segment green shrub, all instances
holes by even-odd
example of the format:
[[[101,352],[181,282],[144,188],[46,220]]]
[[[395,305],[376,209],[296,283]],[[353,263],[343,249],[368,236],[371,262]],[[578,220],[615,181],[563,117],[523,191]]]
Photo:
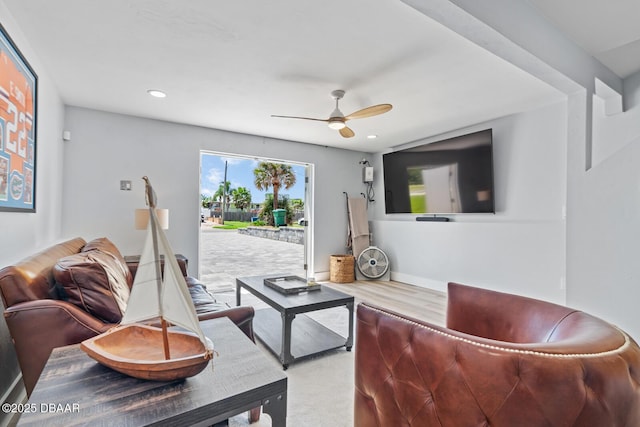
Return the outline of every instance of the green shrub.
[[[273,195],[268,193],[265,197],[265,200],[259,213],[261,220],[265,222],[267,225],[274,226],[273,209]],[[285,209],[285,221],[289,226],[293,221],[294,213],[289,200],[288,196],[280,196],[278,199],[278,209]]]

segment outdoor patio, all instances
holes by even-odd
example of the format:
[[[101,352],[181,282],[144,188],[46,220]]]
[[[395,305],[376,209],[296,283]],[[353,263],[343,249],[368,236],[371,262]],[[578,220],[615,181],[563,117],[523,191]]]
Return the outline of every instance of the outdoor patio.
[[[279,274],[285,273],[305,277],[304,264],[304,245],[239,234],[236,230],[226,230],[213,227],[211,223],[201,223],[200,258],[200,280],[205,283],[210,291],[216,293],[227,292],[235,290],[235,277],[256,275]]]

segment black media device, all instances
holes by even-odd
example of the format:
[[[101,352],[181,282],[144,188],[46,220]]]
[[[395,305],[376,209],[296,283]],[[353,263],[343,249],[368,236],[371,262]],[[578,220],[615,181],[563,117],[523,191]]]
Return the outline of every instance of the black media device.
[[[422,216],[418,216],[417,218],[416,216],[416,221],[421,222],[449,222],[450,220],[449,218],[445,217],[432,217]]]

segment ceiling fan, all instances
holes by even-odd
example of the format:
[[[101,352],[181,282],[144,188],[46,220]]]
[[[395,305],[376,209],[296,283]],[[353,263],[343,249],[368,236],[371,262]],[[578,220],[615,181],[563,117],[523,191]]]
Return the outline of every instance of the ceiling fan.
[[[338,130],[341,136],[345,138],[351,138],[356,134],[345,124],[348,120],[364,118],[370,117],[385,113],[392,109],[392,104],[380,104],[367,107],[345,116],[340,110],[338,106],[339,100],[343,98],[345,91],[343,90],[335,90],[331,92],[332,98],[335,98],[336,106],[328,119],[322,119],[303,117],[293,116],[273,115],[270,117],[287,118],[320,121],[328,123],[329,128]]]

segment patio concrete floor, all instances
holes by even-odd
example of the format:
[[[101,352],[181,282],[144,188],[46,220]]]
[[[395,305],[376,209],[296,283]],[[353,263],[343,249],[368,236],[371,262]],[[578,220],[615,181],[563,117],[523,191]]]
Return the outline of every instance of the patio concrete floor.
[[[200,279],[210,291],[216,293],[234,291],[236,277],[257,275],[280,274],[286,273],[305,277],[304,264],[304,245],[238,234],[236,230],[226,230],[213,227],[211,223],[202,223],[201,227],[200,240]]]

